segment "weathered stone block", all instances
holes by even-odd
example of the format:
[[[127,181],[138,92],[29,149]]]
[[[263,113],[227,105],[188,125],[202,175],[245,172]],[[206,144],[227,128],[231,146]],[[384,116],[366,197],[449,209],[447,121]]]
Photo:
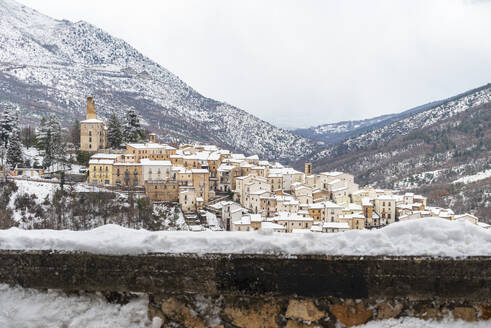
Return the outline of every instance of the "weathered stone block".
[[[331,306],[331,312],[336,318],[340,322],[345,325],[349,327],[363,324],[367,322],[373,315],[372,311],[368,310],[363,302],[356,303],[350,300],[349,300],[342,304],[335,304]]]
[[[489,305],[479,305],[480,311],[481,312],[480,319],[485,320],[490,320],[491,318],[491,305],[487,304]]]
[[[233,325],[242,328],[272,328],[277,327],[276,318],[280,312],[280,306],[272,301],[271,303],[255,304],[250,307],[244,307],[228,306],[224,309],[224,313],[230,320]]]
[[[199,317],[193,310],[189,308],[183,303],[179,301],[174,298],[169,298],[168,300],[164,301],[161,307],[162,311],[165,315],[165,316],[171,320],[190,328],[205,328],[206,326],[204,320]]]
[[[417,311],[416,310],[415,316],[424,320],[435,320],[439,321],[443,319],[448,313],[448,309],[442,309],[428,306],[426,306]]]
[[[403,306],[401,303],[397,302],[384,301],[378,306],[377,311],[377,319],[381,320],[393,318],[397,316],[402,312]]]
[[[312,300],[297,300],[293,299],[289,301],[289,302],[286,314],[286,318],[291,318],[314,322],[326,316],[324,312],[319,310],[315,305]]]
[[[452,312],[453,317],[456,319],[461,319],[465,321],[471,322],[476,320],[476,311],[474,308],[470,307],[456,307]]]

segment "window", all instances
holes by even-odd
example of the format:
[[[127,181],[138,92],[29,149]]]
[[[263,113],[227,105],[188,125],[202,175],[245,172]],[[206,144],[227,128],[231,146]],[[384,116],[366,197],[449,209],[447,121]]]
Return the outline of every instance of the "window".
[[[383,204],[384,207],[386,205],[384,201]]]
[[[89,130],[89,136],[92,136],[92,132],[93,131]]]

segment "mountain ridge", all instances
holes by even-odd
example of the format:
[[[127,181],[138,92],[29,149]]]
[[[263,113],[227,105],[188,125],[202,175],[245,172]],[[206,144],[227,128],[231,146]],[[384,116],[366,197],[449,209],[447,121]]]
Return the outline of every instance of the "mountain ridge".
[[[106,118],[113,112],[121,116],[126,108],[134,106],[143,119],[142,123],[157,132],[162,139],[184,142],[198,142],[213,143],[225,148],[250,154],[257,154],[265,159],[287,162],[315,149],[315,144],[309,140],[274,126],[234,106],[201,95],[178,77],[125,42],[84,21],[73,23],[67,20],[56,20],[11,0],[0,0],[0,102],[19,107],[27,122],[34,123],[48,113],[54,113],[67,124],[77,118],[83,117],[85,97],[89,95],[94,96],[99,117]]]
[[[396,113],[382,115],[371,118],[359,120],[342,121],[338,122],[324,124],[302,129],[293,129],[292,132],[296,133],[306,138],[322,142],[328,146],[343,142],[349,139],[358,137],[360,135],[373,130],[410,116],[430,109],[438,106],[442,104],[459,98],[476,91],[489,85],[489,84],[468,90],[453,96],[439,100],[433,101]]]

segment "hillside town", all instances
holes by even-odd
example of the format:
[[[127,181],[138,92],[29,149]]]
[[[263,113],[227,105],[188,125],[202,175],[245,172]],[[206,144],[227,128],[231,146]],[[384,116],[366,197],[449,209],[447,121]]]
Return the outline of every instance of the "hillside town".
[[[185,217],[194,218],[201,213],[211,213],[216,216],[222,230],[233,231],[252,231],[260,229],[269,229],[276,232],[298,233],[305,232],[340,232],[352,229],[368,229],[379,228],[398,221],[417,219],[427,217],[438,217],[450,220],[466,220],[486,228],[490,225],[479,222],[478,218],[470,214],[456,215],[451,209],[428,206],[426,197],[417,194],[370,188],[361,188],[355,183],[353,175],[342,172],[324,172],[314,175],[312,164],[306,162],[303,172],[284,166],[280,163],[261,160],[257,155],[247,156],[211,145],[182,144],[175,147],[159,141],[156,134],[150,133],[144,142],[125,143],[125,150],[108,149],[108,128],[97,116],[93,98],[89,97],[87,101],[86,120],[80,122],[80,150],[92,153],[88,165],[88,184],[114,189],[142,190],[153,203],[178,203]],[[198,225],[190,228],[199,232],[202,228]]]

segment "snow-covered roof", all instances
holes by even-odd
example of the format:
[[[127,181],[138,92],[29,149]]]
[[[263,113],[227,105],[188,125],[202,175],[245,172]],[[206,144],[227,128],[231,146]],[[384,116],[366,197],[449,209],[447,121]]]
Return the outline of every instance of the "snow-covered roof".
[[[130,143],[126,145],[136,149],[175,149],[175,148],[170,146],[161,144],[154,143],[148,142],[150,143]]]
[[[105,123],[102,120],[98,119],[89,119],[85,120],[79,122],[81,123]]]
[[[108,159],[92,159],[90,160],[89,161],[89,165],[109,165],[114,164],[114,160]]]
[[[141,166],[141,163],[129,163],[121,162],[117,162],[113,164],[116,166]]]
[[[89,158],[92,159],[117,159],[123,155],[121,154],[114,154],[100,153],[96,153]]]
[[[304,217],[296,214],[292,214],[285,212],[280,212],[276,214],[278,215],[272,218],[276,221],[313,221],[313,218],[309,217]]]
[[[191,169],[191,172],[194,174],[206,174],[210,172],[206,169]]]
[[[362,207],[360,205],[352,203],[351,202],[348,206],[348,209],[352,211],[362,211]]]
[[[363,197],[361,201],[362,202],[362,206],[373,206],[373,204],[371,202],[370,198],[367,197]]]
[[[346,222],[324,222],[322,227],[325,229],[349,229],[349,224]]]
[[[170,161],[166,160],[153,160],[146,158],[140,160],[141,164],[145,166],[172,166],[172,164]]]
[[[235,168],[235,166],[223,164],[221,164],[218,168],[217,170],[220,171],[230,171]]]
[[[343,172],[324,172],[320,173],[320,175],[324,175],[333,177],[338,176],[343,174]]]
[[[272,222],[263,222],[265,221],[261,222],[261,229],[265,229],[282,230],[286,230],[286,228],[282,225]]]
[[[344,208],[342,206],[337,204],[330,201],[325,201],[327,202],[323,202],[325,207],[328,208],[335,208],[340,209]]]

